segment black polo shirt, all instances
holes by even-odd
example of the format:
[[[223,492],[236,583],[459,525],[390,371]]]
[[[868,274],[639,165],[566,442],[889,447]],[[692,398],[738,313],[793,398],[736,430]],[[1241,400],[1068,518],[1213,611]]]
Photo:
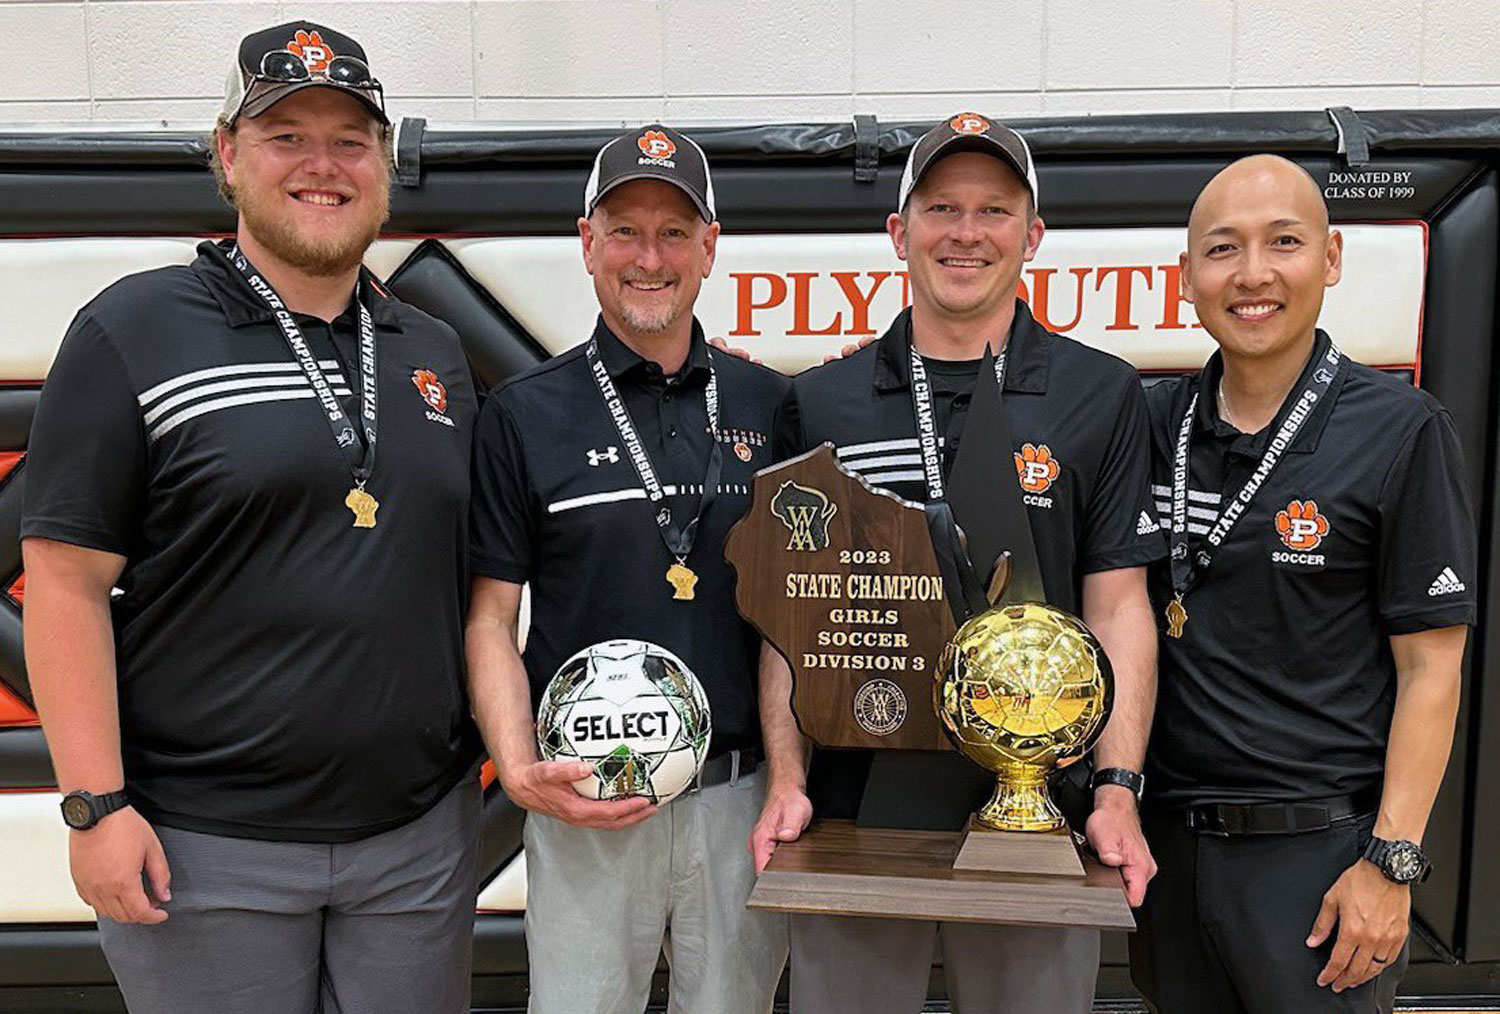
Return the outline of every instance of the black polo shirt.
[[[779,374],[735,357],[711,352],[695,320],[688,362],[671,377],[624,345],[600,320],[594,331],[600,354],[663,485],[674,520],[683,525],[697,512],[712,440],[720,442],[723,464],[717,495],[701,519],[688,565],[698,576],[693,600],[676,600],[664,575],[675,559],[666,549],[645,491],[590,370],[582,345],[499,386],[486,400],[477,427],[474,460],[471,563],[475,574],[531,587],[531,618],[524,655],[535,707],[552,675],[568,657],[592,644],[614,638],[636,638],[662,645],[683,659],[705,687],[714,721],[710,755],[758,745],[757,674],[760,637],[739,615],[734,604],[734,572],[723,556],[723,539],[749,506],[752,474],[770,463],[774,418],[789,382]],[[711,366],[719,381],[719,433],[710,434],[704,397]]]
[[[1046,593],[1051,602],[1076,614],[1080,610],[1082,579],[1088,573],[1141,566],[1165,556],[1166,547],[1150,496],[1147,421],[1143,391],[1133,368],[1117,358],[1045,330],[1019,299],[1009,339],[1002,405],[1014,449]],[[783,458],[832,441],[844,467],[914,503],[927,500],[910,387],[910,309],[899,315],[881,340],[846,358],[809,370],[794,379],[777,433],[777,454]],[[816,751],[808,791],[822,816],[852,816],[858,804],[872,754],[869,750]],[[964,366],[927,361],[934,367],[931,377],[945,469],[955,460],[979,362]],[[955,764],[970,765],[955,753]]]
[[[30,437],[21,537],[41,537],[122,555],[127,560],[113,604],[125,786],[135,806],[151,821],[195,831],[268,840],[347,842],[399,826],[421,814],[453,786],[478,754],[464,689],[462,636],[468,460],[475,399],[463,352],[452,328],[392,298],[368,276],[360,287],[375,323],[379,366],[379,450],[368,489],[380,500],[376,529],[356,530],[344,502],[352,477],[317,401],[265,305],[217,245],[204,242],[194,263],[132,275],[106,289],[76,315],[47,379]],[[331,325],[299,315],[306,339],[352,417],[358,388],[357,317],[352,308]]]
[[[1318,798],[1371,790],[1380,784],[1397,683],[1388,636],[1475,622],[1477,577],[1475,525],[1457,438],[1449,415],[1434,398],[1404,381],[1345,359],[1299,433],[1185,600],[1188,619],[1181,639],[1161,638],[1157,708],[1148,758],[1147,797],[1164,806]],[[1286,409],[1260,434],[1245,435],[1218,418],[1215,402],[1222,365],[1217,353],[1199,375],[1157,385],[1147,393],[1152,425],[1154,492],[1163,527],[1170,528],[1171,471],[1179,429],[1193,392],[1199,393],[1189,462],[1188,528],[1190,549],[1196,549],[1226,499],[1234,497],[1257,466]],[[1172,593],[1166,563],[1151,569],[1152,600],[1159,617]],[[1329,337],[1319,330],[1313,353],[1289,399],[1294,398],[1329,350]]]

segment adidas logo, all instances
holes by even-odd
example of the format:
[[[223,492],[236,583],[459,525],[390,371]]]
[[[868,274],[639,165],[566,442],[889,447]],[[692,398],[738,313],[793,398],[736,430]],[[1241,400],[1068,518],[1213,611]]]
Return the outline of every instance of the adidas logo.
[[[1445,567],[1429,587],[1428,596],[1438,596],[1463,592],[1467,589],[1465,584],[1461,581],[1450,567]]]
[[[1136,532],[1138,536],[1142,536],[1154,533],[1160,531],[1160,526],[1146,511],[1142,511],[1139,516]]]

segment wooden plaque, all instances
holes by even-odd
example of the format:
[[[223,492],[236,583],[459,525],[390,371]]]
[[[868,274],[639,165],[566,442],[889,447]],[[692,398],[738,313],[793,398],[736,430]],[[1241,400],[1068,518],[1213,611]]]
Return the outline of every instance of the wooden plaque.
[[[759,876],[748,901],[749,908],[815,914],[906,918],[910,919],[1133,930],[1135,926],[1119,871],[1085,858],[1081,874],[1053,875],[954,868],[966,832],[935,832],[863,828],[848,821],[816,821],[799,840],[779,845],[765,871]]]
[[[937,656],[955,630],[923,509],[889,492],[877,490],[839,465],[831,443],[825,445],[756,474],[751,508],[726,539],[725,555],[737,573],[736,599],[739,610],[789,662],[793,677],[793,709],[802,731],[821,747],[950,750],[931,701]]]

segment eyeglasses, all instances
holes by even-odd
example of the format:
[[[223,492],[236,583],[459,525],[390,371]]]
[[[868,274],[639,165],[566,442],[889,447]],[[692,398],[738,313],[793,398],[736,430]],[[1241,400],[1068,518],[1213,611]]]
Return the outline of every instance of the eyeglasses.
[[[259,71],[251,74],[231,122],[239,118],[250,96],[253,84],[293,84],[310,81],[316,77],[341,86],[374,92],[383,115],[384,109],[382,85],[371,73],[366,62],[354,56],[337,56],[328,61],[326,68],[315,73],[309,70],[301,57],[285,49],[267,52],[261,59]]]
[[[287,50],[273,50],[262,56],[259,73],[252,75],[252,80],[280,83],[294,83],[309,80],[314,76],[301,57]],[[338,84],[354,87],[380,89],[380,83],[373,77],[367,64],[361,59],[351,56],[337,56],[328,62],[325,70],[319,71],[317,75]]]

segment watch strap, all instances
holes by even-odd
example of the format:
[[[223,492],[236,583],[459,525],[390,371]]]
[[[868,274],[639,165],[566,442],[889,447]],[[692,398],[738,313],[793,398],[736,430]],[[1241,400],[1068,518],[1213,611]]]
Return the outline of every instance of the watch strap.
[[[96,821],[129,805],[129,801],[124,790],[123,789],[100,795],[94,797],[94,809]]]
[[[1404,840],[1388,840],[1372,836],[1362,856],[1378,869],[1387,879],[1399,884],[1419,883],[1425,881],[1432,871],[1432,864],[1426,852],[1416,843]],[[1415,852],[1421,862],[1420,869],[1412,879],[1406,880],[1393,876],[1389,864],[1389,855],[1398,848]]]
[[[1102,785],[1118,785],[1128,789],[1140,800],[1144,791],[1145,779],[1143,774],[1124,768],[1115,767],[1095,770],[1090,783],[1091,790],[1096,789]]]
[[[95,826],[105,817],[129,805],[129,801],[126,792],[122,789],[107,793],[95,794],[80,789],[66,794],[62,802],[62,807],[65,823],[74,830],[89,830]],[[88,821],[76,825],[69,817],[69,803],[74,800],[84,803],[89,813]]]

